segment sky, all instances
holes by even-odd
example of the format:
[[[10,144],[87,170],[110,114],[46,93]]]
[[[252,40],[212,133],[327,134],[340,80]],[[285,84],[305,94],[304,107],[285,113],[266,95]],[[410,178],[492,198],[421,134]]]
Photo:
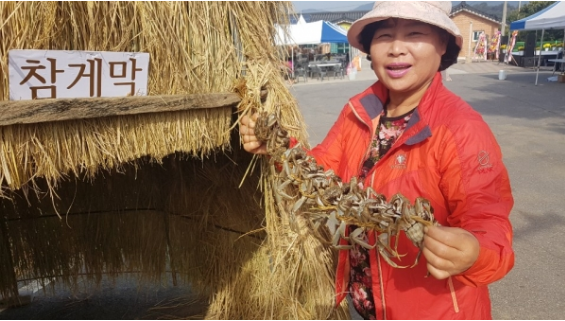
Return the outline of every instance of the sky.
[[[372,3],[373,5],[374,1],[330,1],[327,0],[323,1],[291,1],[295,8],[295,11],[299,13],[304,10],[311,9],[316,9],[322,11],[344,11],[353,10],[362,5]],[[529,1],[509,1],[508,3],[513,6],[517,7],[519,2],[523,5],[528,3]],[[492,2],[490,1],[469,1],[471,4],[483,2]],[[493,4],[498,4],[504,1],[492,1]],[[461,1],[452,1],[453,4],[457,4]]]
[[[295,8],[296,12],[301,12],[302,10],[313,9],[321,10],[326,11],[345,11],[352,10],[362,5],[369,3],[374,3],[374,1],[329,1],[292,1]]]

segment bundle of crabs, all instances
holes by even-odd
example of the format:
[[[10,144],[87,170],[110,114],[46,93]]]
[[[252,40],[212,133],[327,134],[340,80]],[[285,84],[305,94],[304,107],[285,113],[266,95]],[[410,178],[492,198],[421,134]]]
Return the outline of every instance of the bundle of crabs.
[[[307,218],[311,228],[320,239],[325,239],[318,231],[323,228],[330,230],[332,246],[338,249],[348,249],[357,244],[368,249],[377,248],[387,263],[396,268],[403,268],[408,266],[400,266],[390,259],[393,257],[400,258],[397,248],[398,236],[394,245],[390,243],[393,236],[397,236],[402,230],[417,248],[421,249],[424,235],[424,226],[438,225],[433,216],[433,210],[428,199],[417,197],[413,205],[403,194],[397,193],[388,202],[385,196],[376,192],[370,186],[362,190],[355,177],[345,184],[331,169],[326,170],[315,161],[299,143],[293,145],[287,131],[279,125],[276,115],[263,112],[258,116],[255,131],[258,140],[265,142],[267,147],[267,153],[270,157],[270,167],[274,178],[272,182],[277,207],[290,215],[292,228],[292,218],[300,215]],[[369,230],[376,231],[378,236],[375,244],[371,245],[364,241],[364,235]],[[353,226],[353,231],[346,236],[347,226]],[[420,251],[411,268],[418,263]],[[341,239],[347,240],[348,245],[343,245]]]

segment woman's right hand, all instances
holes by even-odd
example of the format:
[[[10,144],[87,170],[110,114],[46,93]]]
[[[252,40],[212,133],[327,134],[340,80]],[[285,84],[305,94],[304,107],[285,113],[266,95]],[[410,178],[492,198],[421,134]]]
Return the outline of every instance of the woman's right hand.
[[[259,141],[255,135],[254,130],[259,113],[256,113],[251,116],[245,115],[241,118],[239,126],[239,131],[243,142],[243,146],[246,151],[253,154],[266,154],[267,152],[265,143]]]

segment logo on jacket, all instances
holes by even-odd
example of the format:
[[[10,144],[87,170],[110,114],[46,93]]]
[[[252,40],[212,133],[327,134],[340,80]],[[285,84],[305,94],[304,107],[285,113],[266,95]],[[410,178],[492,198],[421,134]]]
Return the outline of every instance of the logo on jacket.
[[[493,167],[492,166],[492,164],[490,162],[489,153],[483,150],[479,152],[477,158],[479,165],[478,169],[481,170],[482,170]]]
[[[396,169],[405,169],[406,167],[407,159],[405,154],[400,154],[394,158],[394,163],[391,167],[391,168]]]

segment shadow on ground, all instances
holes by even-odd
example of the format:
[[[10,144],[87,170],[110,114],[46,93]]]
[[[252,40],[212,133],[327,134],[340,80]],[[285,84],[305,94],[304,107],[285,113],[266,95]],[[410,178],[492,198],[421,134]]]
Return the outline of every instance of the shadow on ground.
[[[498,80],[498,74],[476,74],[456,75],[452,76],[453,81],[445,83],[448,88],[464,98],[473,107],[482,114],[493,115],[500,115],[520,118],[535,119],[558,116],[565,121],[565,83],[548,82],[547,78],[552,76],[552,72],[540,72],[537,87],[535,83],[535,72],[522,72],[520,73],[509,73],[506,80]]]
[[[134,282],[122,277],[113,282],[104,278],[100,287],[94,290],[83,289],[74,294],[64,287],[55,286],[55,295],[48,290],[35,293],[31,304],[6,309],[0,313],[0,319],[24,320],[35,319],[54,319],[65,320],[98,319],[204,319],[208,305],[205,298],[196,297],[190,286],[173,286],[169,279],[168,284],[136,287]]]

